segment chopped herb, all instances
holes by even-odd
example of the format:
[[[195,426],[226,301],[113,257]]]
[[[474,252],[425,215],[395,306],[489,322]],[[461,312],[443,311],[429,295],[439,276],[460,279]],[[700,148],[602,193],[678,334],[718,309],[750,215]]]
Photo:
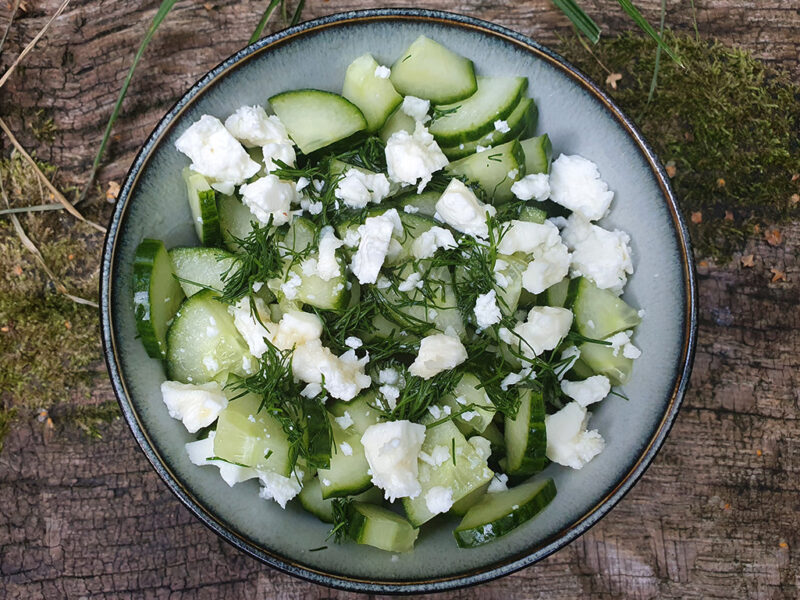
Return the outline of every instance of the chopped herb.
[[[322,551],[328,549],[328,546],[320,546],[320,547],[309,549],[308,552],[315,552]]]
[[[456,461],[455,442],[455,438],[451,438],[451,445],[452,451],[451,453],[453,465],[456,466]]]
[[[350,507],[352,500],[348,498],[336,498],[332,501],[333,525],[328,534],[326,541],[332,537],[336,543],[342,543],[347,537],[351,525],[350,518]]]
[[[206,459],[208,461],[218,461],[223,462],[240,467],[247,468],[249,468],[249,465],[247,465],[240,463],[228,460],[225,459],[220,457],[214,456],[213,456]]]
[[[434,106],[431,118],[428,124],[429,126],[437,120],[443,117],[454,113],[460,109],[462,105],[459,105],[453,108],[445,109],[435,106]]]
[[[278,276],[283,272],[284,264],[276,234],[277,230],[271,226],[272,218],[265,227],[253,222],[253,230],[244,238],[232,237],[233,242],[241,249],[239,260],[232,263],[221,275],[225,283],[224,288],[218,299],[223,302],[234,303],[253,292],[253,285],[257,282],[264,282]]]

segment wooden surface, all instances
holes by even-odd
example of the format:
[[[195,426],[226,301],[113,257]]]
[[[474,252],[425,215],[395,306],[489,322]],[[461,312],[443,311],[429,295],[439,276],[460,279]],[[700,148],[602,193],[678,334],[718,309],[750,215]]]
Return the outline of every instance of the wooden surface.
[[[722,267],[702,263],[699,268],[700,332],[691,387],[673,430],[654,463],[634,490],[598,525],[568,547],[535,566],[478,588],[445,594],[439,598],[796,598],[800,587],[800,327],[800,224],[783,228],[783,241],[775,247],[754,239],[745,252],[755,254],[755,266],[745,269],[738,261]],[[152,470],[121,420],[104,427],[102,440],[91,440],[74,426],[59,425],[50,433],[31,415],[22,415],[13,427],[0,458],[0,598],[348,598],[354,595],[332,591],[283,575],[239,553],[205,528],[173,497]],[[128,64],[159,3],[154,2],[75,0],[0,95],[0,112],[27,147],[61,168],[64,182],[83,182]],[[153,41],[134,79],[100,181],[121,180],[137,148],[162,114],[194,80],[246,42],[265,2],[179,2]],[[800,6],[796,0],[695,0],[699,32],[744,47],[800,76]],[[459,11],[507,25],[548,45],[570,30],[566,20],[544,0],[482,2],[463,0],[457,3],[429,2],[424,6]],[[57,1],[26,1],[27,11],[14,23],[0,62],[4,69],[56,8]],[[610,33],[630,27],[613,1],[581,2]],[[31,134],[25,117],[41,107],[54,118],[57,130],[53,144],[39,143]],[[311,2],[303,14],[307,18],[370,5],[364,2]],[[668,2],[668,23],[683,31],[692,27],[690,2]],[[99,364],[96,389],[89,400],[64,398],[66,403],[96,403],[114,398]],[[637,1],[652,23],[657,19],[659,0]],[[770,283],[772,267],[785,271],[786,281]],[[0,6],[0,27],[4,27],[10,10]],[[108,217],[109,207],[95,210]]]

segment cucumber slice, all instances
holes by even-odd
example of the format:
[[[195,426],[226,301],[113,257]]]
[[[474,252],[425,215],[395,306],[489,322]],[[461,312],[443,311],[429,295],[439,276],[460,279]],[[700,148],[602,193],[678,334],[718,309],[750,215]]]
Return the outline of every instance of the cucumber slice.
[[[441,196],[441,192],[429,191],[424,191],[420,194],[412,193],[399,199],[399,205],[398,212],[406,212],[405,207],[410,205],[412,213],[421,216],[426,216],[432,218],[436,212],[435,205]]]
[[[341,275],[326,281],[313,271],[304,271],[304,265],[310,265],[319,258],[319,254],[315,252],[309,254],[307,259],[300,261],[288,256],[283,267],[289,271],[282,276],[268,281],[267,286],[276,296],[280,302],[287,302],[307,304],[323,310],[341,311],[348,307],[351,291],[347,289],[346,262],[341,251],[337,250],[337,261]]]
[[[215,193],[204,176],[191,170],[187,166],[183,171],[183,177],[187,186],[188,200],[196,233],[202,245],[207,246],[218,246],[221,242],[221,237],[219,217]]]
[[[409,260],[414,258],[412,251],[414,241],[421,235],[436,225],[436,221],[431,217],[417,213],[398,212],[403,228],[403,234],[399,241],[402,247],[402,251],[390,258],[387,257],[385,264],[388,266],[405,263]]]
[[[396,91],[390,80],[375,76],[375,72],[379,65],[370,54],[364,54],[353,61],[347,68],[343,85],[342,96],[360,109],[367,123],[367,131],[372,132],[379,130],[394,109],[402,102],[402,97]]]
[[[388,141],[392,134],[398,131],[405,131],[409,133],[413,133],[416,125],[414,118],[408,115],[399,106],[388,118],[379,132],[379,136],[384,143]]]
[[[226,272],[235,273],[239,259],[231,253],[224,250],[214,248],[188,247],[180,247],[169,250],[169,255],[172,262],[173,270],[186,296],[190,297],[204,289],[210,288],[218,293],[223,290],[225,283],[223,276]],[[189,282],[195,282],[198,286]]]
[[[486,494],[480,502],[470,508],[454,532],[457,544],[463,548],[470,548],[479,546],[492,541],[506,534],[538,514],[556,497],[556,488],[552,478],[543,480],[527,483],[502,492]]]
[[[433,465],[423,460],[418,461],[419,473],[418,477],[422,490],[420,494],[414,498],[403,498],[402,503],[409,521],[417,527],[437,516],[428,509],[426,496],[434,487],[443,487],[450,490],[454,502],[464,497],[490,480],[493,474],[485,462],[452,421],[447,421],[428,429],[421,450],[432,457],[437,457],[436,447],[444,447],[450,456],[439,465]],[[455,450],[455,461],[452,455]],[[432,419],[425,419],[432,423]]]
[[[499,270],[499,274],[505,278],[506,286],[498,286],[497,292],[498,304],[503,314],[507,316],[514,314],[518,307],[522,291],[522,277],[528,265],[527,259],[523,258],[519,255],[498,255],[498,260],[504,261],[507,266],[503,269]]]
[[[454,388],[452,392],[445,397],[443,401],[445,405],[450,406],[453,413],[459,412],[472,403],[475,407],[469,409],[468,413],[459,416],[455,419],[457,423],[465,425],[468,432],[482,433],[491,422],[496,411],[492,403],[481,386],[480,380],[474,375],[470,373],[465,373]]]
[[[579,279],[571,279],[565,278],[565,279],[547,289],[539,296],[544,298],[543,304],[548,306],[557,307],[563,307],[572,309],[576,298],[579,286]]]
[[[509,129],[507,132],[500,132],[493,128],[477,140],[465,142],[452,146],[441,147],[442,151],[451,161],[476,153],[479,147],[492,147],[513,140],[526,132],[535,128],[538,115],[537,107],[531,98],[522,98],[509,116],[505,119]]]
[[[480,501],[486,493],[490,482],[487,482],[464,497],[457,502],[454,503],[449,512],[451,514],[462,517],[467,513],[469,509]]]
[[[438,104],[434,110],[444,114],[430,125],[429,130],[441,145],[452,146],[465,142],[473,141],[494,130],[496,120],[504,120],[513,112],[527,88],[527,79],[523,77],[477,77],[477,91],[470,97],[451,104]]]
[[[505,448],[505,441],[504,434],[499,429],[495,423],[490,423],[481,434],[481,436],[489,440],[491,444],[492,454],[504,452]]]
[[[509,475],[520,476],[528,476],[538,473],[546,466],[548,461],[546,454],[545,404],[541,392],[525,389],[520,392],[521,400],[519,409],[515,419],[505,418],[505,437],[507,453],[507,461],[506,468]]]
[[[451,175],[462,175],[472,182],[478,183],[487,193],[494,204],[502,203],[512,199],[511,185],[525,175],[524,155],[520,143],[515,140],[491,149],[471,155],[451,163],[445,167],[445,172]]]
[[[295,217],[283,239],[283,244],[290,252],[303,252],[310,246],[314,244],[317,238],[318,230],[317,226],[310,220],[304,217]]]
[[[613,385],[624,385],[630,378],[633,368],[633,360],[623,356],[622,350],[618,351],[618,355],[614,356],[614,350],[609,346],[588,342],[579,346],[580,358],[572,369],[578,377],[585,378],[595,374],[605,375]]]
[[[333,498],[323,499],[322,494],[320,480],[316,477],[305,483],[298,496],[300,503],[304,509],[326,523],[334,523],[332,503],[333,505]],[[354,500],[365,503],[374,504],[380,504],[383,499],[383,495],[380,489],[373,487],[366,491],[353,497]]]
[[[219,414],[214,442],[214,455],[224,460],[246,466],[274,472],[283,476],[289,476],[291,464],[289,458],[290,442],[280,422],[266,411],[258,411],[262,400],[254,394],[248,394],[237,399],[231,400],[226,408]]]
[[[399,515],[381,506],[360,502],[354,502],[350,504],[349,513],[350,526],[348,530],[348,536],[357,543],[368,545],[391,552],[406,552],[412,550],[419,532],[405,519]]]
[[[334,417],[345,417],[345,422],[352,421],[352,425],[344,430],[348,433],[351,429],[361,435],[365,432],[368,427],[379,422],[380,414],[373,406],[377,405],[376,397],[377,393],[371,390],[363,393],[349,402],[338,400],[329,406],[328,409]]]
[[[549,173],[552,160],[552,145],[548,135],[544,134],[539,136],[520,141],[525,158],[525,170],[526,174],[544,173]]]
[[[318,476],[322,484],[321,489],[323,499],[355,495],[369,489],[372,485],[371,476],[368,472],[369,467],[361,440],[362,432],[358,431],[352,426],[344,431],[331,416],[331,427],[333,435],[334,449],[331,455],[329,469],[318,469]]]
[[[609,290],[597,288],[594,284],[581,276],[577,284],[578,288],[572,309],[575,317],[575,326],[580,334],[593,339],[604,339],[617,332],[632,329],[638,325],[641,321],[637,311]]]
[[[429,100],[440,104],[454,102],[468,97],[475,93],[477,84],[472,61],[457,54],[421,34],[400,56],[391,69],[391,80],[396,90],[403,95],[410,95]]]
[[[366,128],[367,122],[358,107],[348,100],[331,92],[312,89],[303,89],[280,93],[270,97],[269,101],[276,114],[282,122],[291,138],[303,153],[307,155],[319,149],[346,138]]]
[[[216,379],[224,381],[229,373],[245,376],[247,369],[255,366],[255,361],[248,351],[248,347],[235,327],[232,316],[228,313],[227,306],[215,299],[215,292],[205,290],[195,294],[181,306],[167,334],[167,368],[170,379],[186,383],[202,384]]]
[[[243,239],[247,237],[258,223],[256,218],[244,204],[239,199],[234,196],[221,196],[218,197],[218,206],[220,227],[223,244],[231,251],[237,253],[241,251],[240,247],[235,243],[234,238]]]
[[[170,323],[184,298],[184,293],[173,275],[172,263],[162,241],[145,238],[137,248],[134,259],[133,276],[133,293],[134,313],[137,331],[150,358],[167,358],[167,329]]]
[[[548,216],[545,210],[531,206],[523,206],[520,212],[519,219],[520,221],[531,222],[540,224],[544,224]]]

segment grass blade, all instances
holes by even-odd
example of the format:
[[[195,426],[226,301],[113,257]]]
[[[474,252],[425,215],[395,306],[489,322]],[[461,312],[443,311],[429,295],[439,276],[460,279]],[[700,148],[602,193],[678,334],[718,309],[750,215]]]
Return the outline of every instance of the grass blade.
[[[144,38],[141,43],[121,89],[109,120],[87,181],[79,199],[78,204],[84,200],[94,180],[111,133],[114,124],[118,116],[135,69],[149,43],[160,24],[166,17],[177,0],[163,0]]]
[[[661,46],[657,46],[654,64],[653,76],[651,82],[648,95],[648,104],[652,101],[657,84],[658,75],[660,67],[661,50],[662,50]],[[663,39],[665,20],[666,4],[666,0],[661,0],[661,10],[659,34]]]
[[[582,33],[595,45],[600,39],[600,30],[597,24],[578,6],[574,0],[552,0],[553,4],[562,11],[578,30]]]
[[[8,208],[0,210],[0,216],[14,214],[25,214],[35,212],[41,212],[58,210],[62,210],[66,207],[60,204],[46,204],[42,205],[38,205],[23,207]]]
[[[300,0],[296,8],[290,23],[290,27],[296,25],[300,20],[303,8],[305,4],[305,0]]]
[[[248,45],[252,44],[261,38],[263,31],[275,9],[283,0],[270,0],[270,1],[263,14],[248,42]]]
[[[13,7],[10,14],[8,23],[4,32],[2,39],[0,39],[0,51],[4,45],[9,33],[21,1],[22,0],[15,0]]]
[[[617,0],[620,5],[623,9],[642,30],[653,39],[674,62],[683,68],[682,61],[663,40],[662,38],[644,18],[637,8],[633,4],[630,0]]]

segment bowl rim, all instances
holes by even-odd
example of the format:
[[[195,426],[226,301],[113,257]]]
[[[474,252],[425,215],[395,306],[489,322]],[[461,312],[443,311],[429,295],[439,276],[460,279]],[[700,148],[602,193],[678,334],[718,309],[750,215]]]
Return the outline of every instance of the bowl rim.
[[[311,582],[349,591],[370,593],[407,594],[450,590],[489,581],[514,572],[539,561],[567,545],[592,527],[617,504],[642,476],[662,445],[673,424],[687,388],[692,369],[697,336],[697,297],[695,268],[688,232],[663,166],[639,130],[599,86],[557,54],[527,37],[502,26],[473,17],[437,10],[402,8],[388,8],[342,12],[308,21],[272,34],[236,52],[201,77],[170,109],[160,120],[135,157],[127,174],[104,240],[100,288],[101,330],[104,356],[114,392],[126,422],[144,454],[166,485],[200,521],[229,543],[253,557],[283,572]],[[256,56],[308,34],[352,23],[394,21],[432,22],[474,31],[509,42],[561,71],[602,104],[634,141],[658,183],[669,211],[681,258],[685,307],[680,364],[674,377],[669,402],[662,418],[637,460],[611,490],[575,522],[517,554],[467,572],[422,580],[375,580],[325,572],[265,549],[229,529],[221,520],[206,509],[178,479],[157,451],[141,422],[131,401],[119,365],[112,312],[112,282],[118,240],[138,178],[153,152],[184,111],[216,81]]]

